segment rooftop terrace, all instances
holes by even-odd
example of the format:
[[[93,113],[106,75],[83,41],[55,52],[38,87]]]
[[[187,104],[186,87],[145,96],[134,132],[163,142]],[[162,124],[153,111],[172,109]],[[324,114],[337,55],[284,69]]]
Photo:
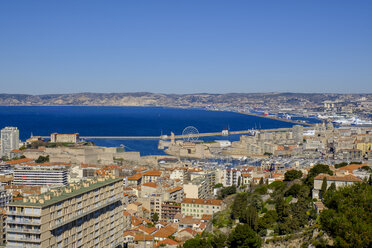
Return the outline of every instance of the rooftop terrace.
[[[54,189],[40,195],[36,195],[23,198],[23,200],[11,202],[8,206],[29,206],[43,208],[66,200],[74,197],[94,190],[117,182],[122,181],[122,179],[118,178],[114,178],[108,177],[106,178],[101,177],[97,178],[90,178],[86,180],[79,183],[71,184],[67,186]]]

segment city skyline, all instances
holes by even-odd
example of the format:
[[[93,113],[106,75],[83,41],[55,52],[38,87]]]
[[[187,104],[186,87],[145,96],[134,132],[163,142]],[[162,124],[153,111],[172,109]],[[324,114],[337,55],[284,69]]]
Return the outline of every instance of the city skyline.
[[[17,1],[0,3],[0,25],[4,39],[0,39],[0,83],[3,93],[41,94],[95,92],[101,93],[118,92],[148,92],[181,94],[204,93],[256,92],[351,93],[372,93],[371,59],[372,55],[371,13],[372,5],[370,1],[317,1],[307,2],[285,1],[254,2],[238,1],[231,3],[220,1],[154,2],[150,1],[139,3],[123,1],[114,1],[109,4],[96,1],[66,1],[62,3]]]

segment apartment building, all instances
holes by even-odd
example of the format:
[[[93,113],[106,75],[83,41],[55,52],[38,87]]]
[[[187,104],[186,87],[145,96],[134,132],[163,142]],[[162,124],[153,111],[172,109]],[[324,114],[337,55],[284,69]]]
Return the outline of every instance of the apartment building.
[[[161,171],[148,171],[142,174],[142,181],[143,185],[144,183],[153,182],[157,182],[160,177],[161,177],[162,173]]]
[[[224,178],[223,183],[224,187],[232,186],[233,185],[237,186],[238,184],[238,180],[241,175],[241,171],[236,169],[225,169],[224,172]]]
[[[59,186],[63,186],[68,184],[68,172],[65,166],[58,165],[54,166],[34,165],[16,165],[14,168],[14,179],[13,184],[20,185],[39,186],[48,185]]]
[[[5,208],[7,204],[11,202],[12,200],[12,194],[8,192],[8,191],[4,189],[4,186],[0,186],[0,208]]]
[[[163,201],[161,205],[161,219],[164,220],[173,220],[175,215],[178,213],[181,213],[181,204],[173,201]]]
[[[187,216],[191,216],[199,218],[203,218],[201,217],[205,214],[210,215],[216,214],[215,213],[222,210],[222,201],[220,200],[208,200],[200,199],[184,198],[181,204],[181,214]]]
[[[17,127],[6,127],[1,130],[1,144],[0,157],[3,156],[10,158],[10,154],[12,150],[20,148],[19,147],[19,131]]]
[[[102,178],[90,178],[80,183],[72,184],[68,186],[55,189],[41,195],[24,198],[20,201],[16,201],[8,205],[7,210],[6,228],[7,247],[35,247],[44,248],[48,247],[52,248],[67,247],[117,247],[121,245],[123,241],[123,211],[122,200],[123,196],[122,179],[117,179],[108,177]]]
[[[171,188],[167,190],[166,190],[165,194],[166,196],[165,198],[169,199],[169,200],[177,202],[181,202],[184,196],[184,191],[182,186],[176,186],[178,187]]]

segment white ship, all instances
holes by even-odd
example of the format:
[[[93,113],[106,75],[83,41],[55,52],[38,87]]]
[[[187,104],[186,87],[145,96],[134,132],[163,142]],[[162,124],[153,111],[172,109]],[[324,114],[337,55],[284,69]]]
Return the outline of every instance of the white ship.
[[[333,121],[334,124],[343,125],[372,125],[372,121],[359,119],[358,117],[353,117],[351,118],[347,118],[349,119],[343,118],[337,119]]]

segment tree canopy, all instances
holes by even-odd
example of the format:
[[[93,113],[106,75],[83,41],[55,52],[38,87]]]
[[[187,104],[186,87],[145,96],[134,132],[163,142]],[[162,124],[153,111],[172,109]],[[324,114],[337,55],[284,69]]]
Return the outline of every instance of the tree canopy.
[[[292,181],[296,179],[300,179],[302,177],[303,173],[301,171],[297,170],[290,170],[286,172],[284,176],[285,177],[284,180],[287,181]]]
[[[253,229],[247,224],[238,224],[231,234],[228,239],[229,247],[242,248],[257,248],[261,247],[261,243],[262,243],[261,239]]]
[[[323,211],[320,216],[320,220],[321,226],[330,236],[334,238],[336,247],[356,247],[361,248],[368,247],[372,247],[372,227],[371,223],[372,217],[372,186],[366,183],[357,183],[357,184],[339,189],[325,195],[324,203],[328,209]]]

